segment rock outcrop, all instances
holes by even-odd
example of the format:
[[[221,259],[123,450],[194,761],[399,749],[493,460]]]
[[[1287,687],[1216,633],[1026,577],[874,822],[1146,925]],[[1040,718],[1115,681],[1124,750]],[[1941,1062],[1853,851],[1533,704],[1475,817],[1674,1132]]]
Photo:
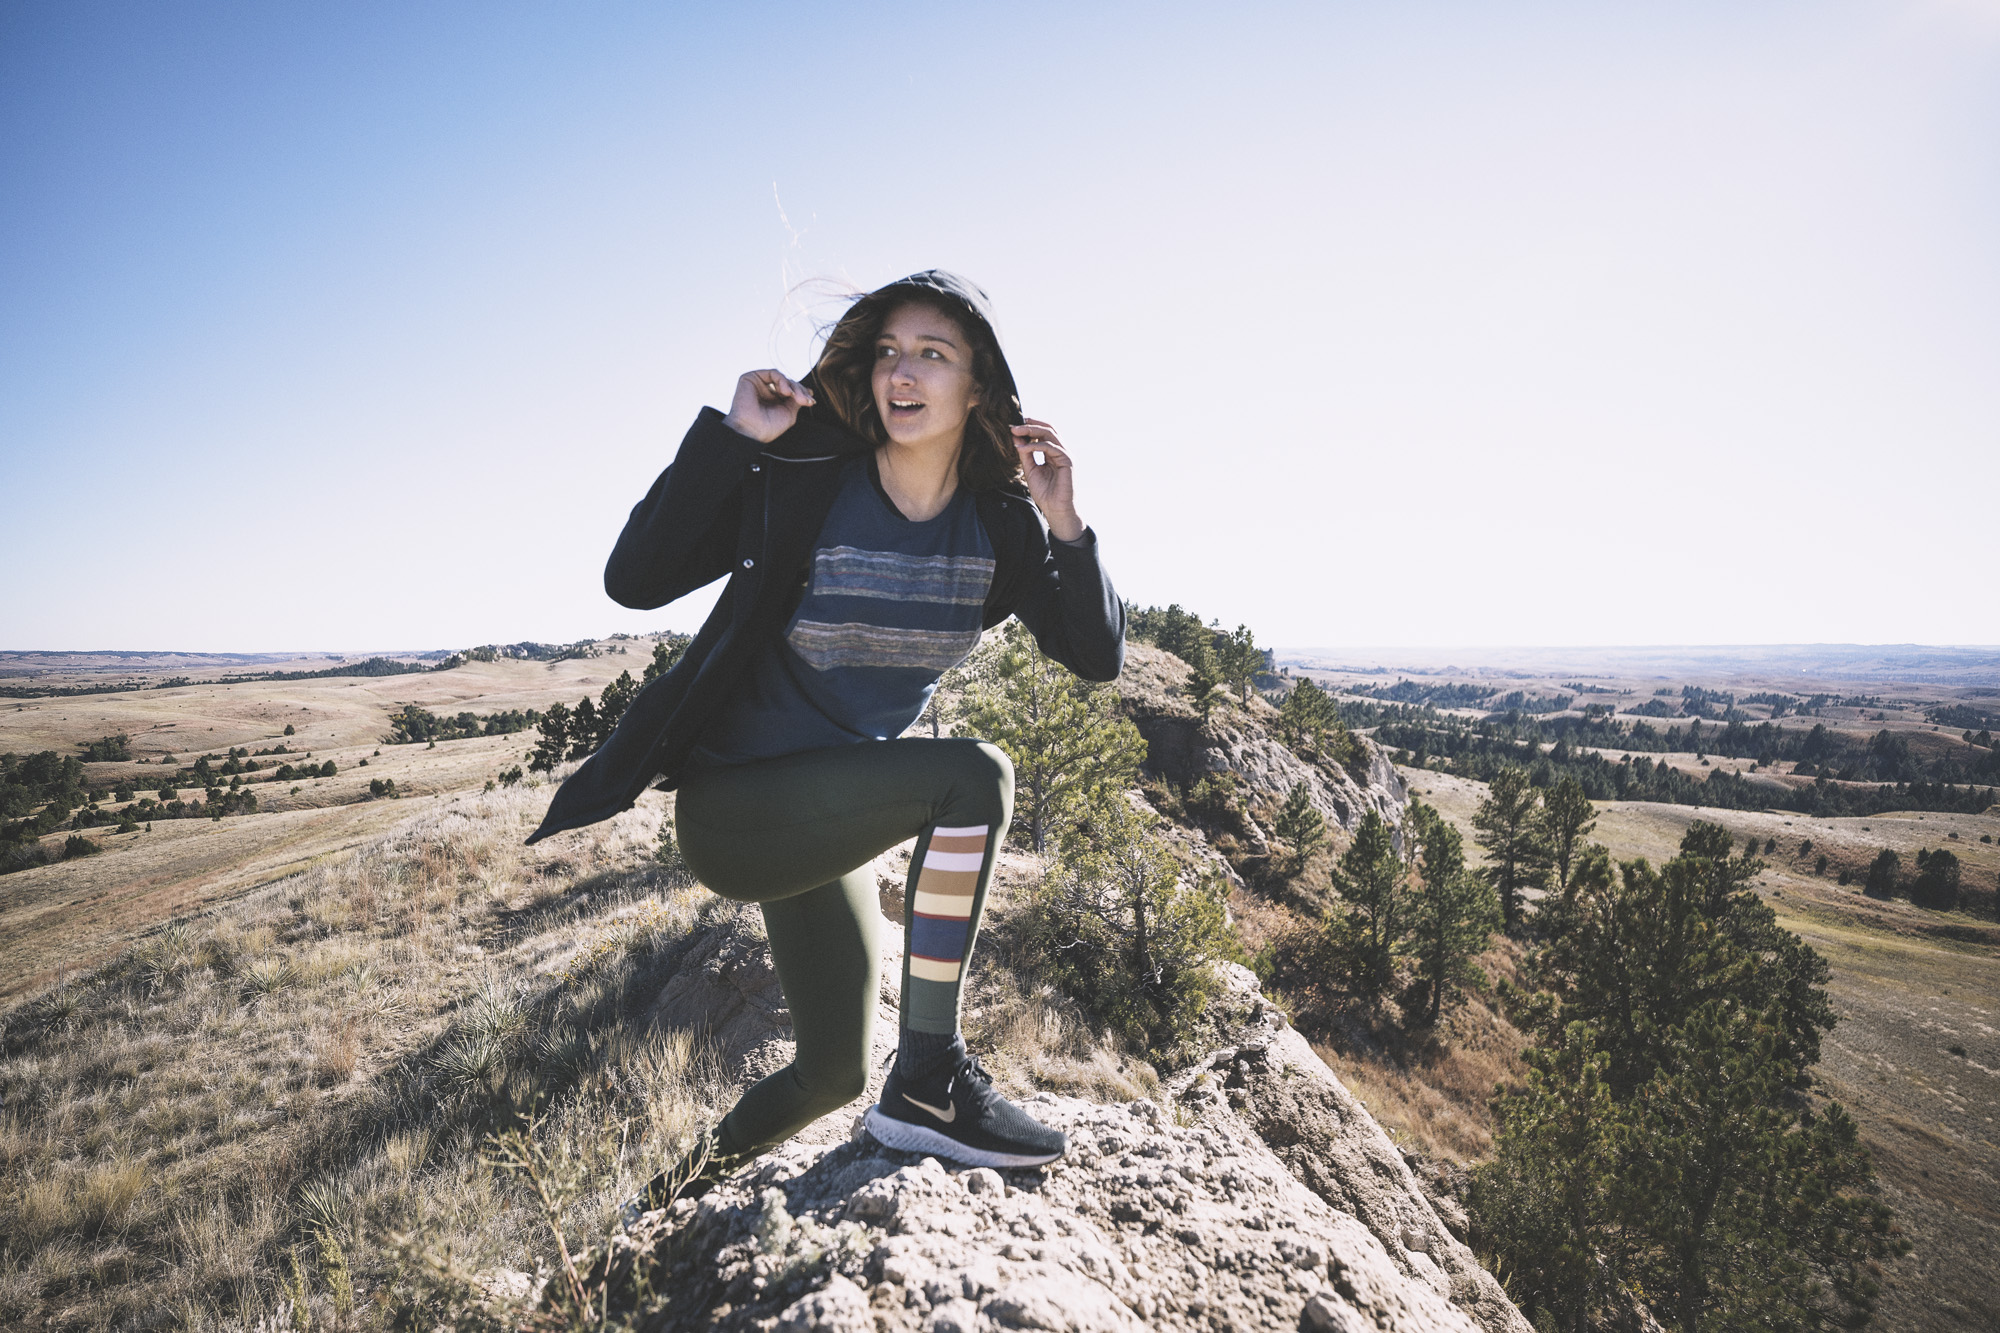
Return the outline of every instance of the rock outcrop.
[[[1235,1025],[1231,1043],[1169,1081],[1163,1101],[1107,1106],[1039,1094],[1034,1112],[1071,1135],[1072,1152],[1049,1168],[1021,1171],[961,1170],[883,1148],[858,1130],[857,1105],[825,1118],[703,1199],[648,1218],[620,1243],[617,1265],[671,1298],[651,1323],[657,1329],[884,1330],[1407,1329],[1527,1333],[1528,1326],[1431,1204],[1390,1140],[1306,1043],[1261,997],[1253,974],[1230,965],[1221,1006]],[[752,913],[720,911],[687,942],[684,963],[653,1009],[657,1020],[709,1033],[738,1072],[751,1078],[790,1059],[789,1020]],[[885,1060],[895,1029],[893,986],[901,931],[884,923],[890,956],[877,1028],[878,1056]]]
[[[1471,1316],[1486,1333],[1530,1333],[1530,1327],[1464,1243],[1468,1219],[1453,1202],[1433,1202],[1402,1155],[1364,1107],[1283,1017],[1264,1007],[1244,1026],[1234,1047],[1224,1049],[1169,1082],[1177,1106],[1196,1124],[1215,1123],[1232,1132],[1241,1125],[1265,1144],[1293,1176],[1327,1204],[1356,1219],[1380,1241],[1403,1277],[1425,1284]]]
[[[1280,805],[1296,785],[1304,782],[1320,814],[1350,832],[1370,809],[1396,824],[1407,799],[1405,788],[1385,754],[1368,741],[1369,766],[1359,779],[1331,760],[1312,764],[1298,757],[1272,733],[1276,712],[1260,698],[1253,697],[1246,709],[1217,708],[1205,725],[1181,693],[1190,669],[1176,657],[1145,644],[1131,643],[1118,687],[1124,708],[1148,743],[1147,769],[1185,787],[1213,772],[1233,772],[1258,804]]]
[[[1035,1114],[1071,1135],[1071,1154],[1045,1169],[949,1171],[934,1159],[890,1152],[863,1135],[836,1149],[790,1146],[706,1196],[649,1219],[625,1242],[655,1257],[651,1288],[672,1295],[648,1327],[661,1331],[707,1328],[805,1333],[962,1333],[1024,1329],[1138,1333],[1143,1330],[1280,1329],[1476,1332],[1479,1326],[1428,1282],[1413,1280],[1368,1229],[1300,1184],[1257,1138],[1216,1119],[1183,1126],[1154,1102],[1105,1107],[1044,1094],[1031,1103]]]

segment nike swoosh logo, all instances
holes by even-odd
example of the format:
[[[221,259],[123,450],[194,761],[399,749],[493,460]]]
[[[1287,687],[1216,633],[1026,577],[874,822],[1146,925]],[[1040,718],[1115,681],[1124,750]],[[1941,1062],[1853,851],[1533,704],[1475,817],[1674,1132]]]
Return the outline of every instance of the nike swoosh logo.
[[[917,1100],[907,1094],[903,1094],[906,1101],[919,1108],[932,1114],[944,1123],[952,1123],[956,1117],[956,1104],[949,1104],[944,1110]]]

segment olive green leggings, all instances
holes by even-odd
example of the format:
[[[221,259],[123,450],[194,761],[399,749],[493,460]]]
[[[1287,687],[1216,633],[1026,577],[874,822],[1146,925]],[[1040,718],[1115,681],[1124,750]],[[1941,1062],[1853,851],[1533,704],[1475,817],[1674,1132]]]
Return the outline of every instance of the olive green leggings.
[[[918,837],[905,894],[902,1023],[918,1031],[948,1035],[957,1031],[961,986],[992,874],[994,853],[1012,817],[1013,771],[1007,756],[985,741],[955,738],[865,742],[687,774],[681,783],[674,816],[682,854],[698,880],[723,897],[760,904],[796,1039],[795,1061],[750,1088],[722,1123],[723,1147],[733,1152],[762,1150],[863,1094],[879,983],[879,897],[870,861],[900,843]]]

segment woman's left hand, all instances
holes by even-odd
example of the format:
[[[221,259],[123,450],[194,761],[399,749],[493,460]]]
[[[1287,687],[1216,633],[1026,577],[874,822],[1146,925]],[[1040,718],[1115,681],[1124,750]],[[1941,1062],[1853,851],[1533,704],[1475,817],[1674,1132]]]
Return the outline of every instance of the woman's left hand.
[[[1081,538],[1086,526],[1077,515],[1074,499],[1072,459],[1049,424],[1032,418],[1024,418],[1024,424],[1012,428],[1025,482],[1034,501],[1048,522],[1051,533],[1059,540],[1073,542]],[[1035,461],[1038,453],[1043,461]]]

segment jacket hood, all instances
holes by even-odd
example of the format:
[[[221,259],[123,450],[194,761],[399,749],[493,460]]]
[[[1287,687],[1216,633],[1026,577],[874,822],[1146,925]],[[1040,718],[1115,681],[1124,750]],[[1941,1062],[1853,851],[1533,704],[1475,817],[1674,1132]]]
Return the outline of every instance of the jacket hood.
[[[996,363],[997,376],[1007,404],[1006,415],[1009,424],[1020,425],[1023,419],[1017,387],[998,334],[989,295],[967,278],[946,270],[930,269],[899,279],[860,297],[835,325],[836,329],[909,295],[942,296],[956,315],[960,314],[972,325],[975,335],[982,333],[989,341]],[[802,381],[818,393],[817,368]]]

